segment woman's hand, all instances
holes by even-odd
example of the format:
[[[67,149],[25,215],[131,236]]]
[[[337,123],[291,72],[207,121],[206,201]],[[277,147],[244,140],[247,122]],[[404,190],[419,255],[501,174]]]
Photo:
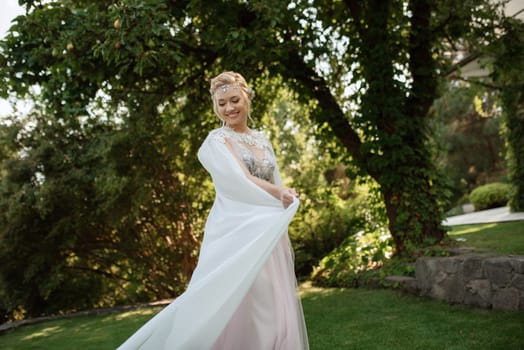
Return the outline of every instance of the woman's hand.
[[[280,193],[280,200],[281,200],[284,207],[284,208],[288,208],[293,202],[295,198],[299,198],[297,193],[294,189],[290,188],[283,188]]]

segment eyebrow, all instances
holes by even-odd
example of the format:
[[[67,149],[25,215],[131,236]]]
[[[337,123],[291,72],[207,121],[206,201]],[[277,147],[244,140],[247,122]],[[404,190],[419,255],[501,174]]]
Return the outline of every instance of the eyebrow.
[[[240,96],[238,95],[233,95],[229,98],[230,100],[236,98],[240,98]],[[217,102],[223,102],[227,100],[223,98],[221,98],[217,100],[219,101]]]

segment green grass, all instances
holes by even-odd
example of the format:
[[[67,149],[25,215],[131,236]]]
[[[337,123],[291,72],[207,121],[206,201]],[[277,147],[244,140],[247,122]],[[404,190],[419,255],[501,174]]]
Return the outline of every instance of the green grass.
[[[459,306],[450,306],[441,302],[405,295],[388,290],[341,289],[327,289],[304,294],[304,308],[307,320],[311,349],[457,349],[524,349],[524,314],[472,309]]]
[[[102,316],[86,316],[70,318],[23,326],[0,336],[0,350],[24,350],[28,349],[35,350],[92,350],[115,349],[125,339],[156,313],[160,308],[147,308]]]
[[[441,302],[400,294],[392,290],[334,289],[307,288],[303,293],[303,303],[311,346],[311,350],[360,349],[491,349],[524,349],[524,313],[479,310],[456,306],[450,306]],[[0,349],[6,350],[31,349],[47,350],[68,349],[96,350],[113,349],[156,312],[158,309],[144,309],[105,316],[82,317],[24,326],[0,336]]]
[[[303,304],[309,335],[311,350],[362,349],[447,349],[451,350],[470,349],[479,350],[486,349],[524,349],[524,313],[481,310],[449,305],[442,302],[402,294],[389,290],[343,289],[326,289],[306,287],[302,292]],[[24,326],[0,335],[0,350],[91,350],[114,349],[161,308],[144,309],[101,316],[91,316],[71,318]],[[524,254],[524,221],[504,223],[454,226],[449,234],[452,239],[466,239],[460,245],[476,247],[477,251],[504,254]]]
[[[459,245],[464,246],[475,247],[477,252],[487,253],[508,254],[513,254],[524,255],[524,221],[514,221],[516,222],[497,223],[466,225],[453,226],[448,235],[453,239],[459,239]]]

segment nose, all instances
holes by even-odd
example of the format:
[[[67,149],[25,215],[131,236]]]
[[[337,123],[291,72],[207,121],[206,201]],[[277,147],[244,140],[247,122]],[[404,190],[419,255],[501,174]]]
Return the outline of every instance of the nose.
[[[233,110],[233,106],[231,104],[227,103],[226,106],[226,112],[229,112]]]

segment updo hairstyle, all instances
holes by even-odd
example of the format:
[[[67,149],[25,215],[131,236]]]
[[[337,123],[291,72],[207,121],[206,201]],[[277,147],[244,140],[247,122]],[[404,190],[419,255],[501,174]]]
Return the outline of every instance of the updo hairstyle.
[[[236,72],[232,71],[228,71],[222,73],[215,77],[211,79],[210,86],[210,92],[213,103],[213,110],[218,117],[218,118],[222,120],[218,110],[218,100],[216,94],[217,90],[221,87],[228,85],[231,87],[237,85],[240,89],[242,93],[240,94],[246,99],[247,105],[247,115],[250,119],[251,105],[251,100],[253,97],[253,91],[249,88],[245,79],[242,75]]]

